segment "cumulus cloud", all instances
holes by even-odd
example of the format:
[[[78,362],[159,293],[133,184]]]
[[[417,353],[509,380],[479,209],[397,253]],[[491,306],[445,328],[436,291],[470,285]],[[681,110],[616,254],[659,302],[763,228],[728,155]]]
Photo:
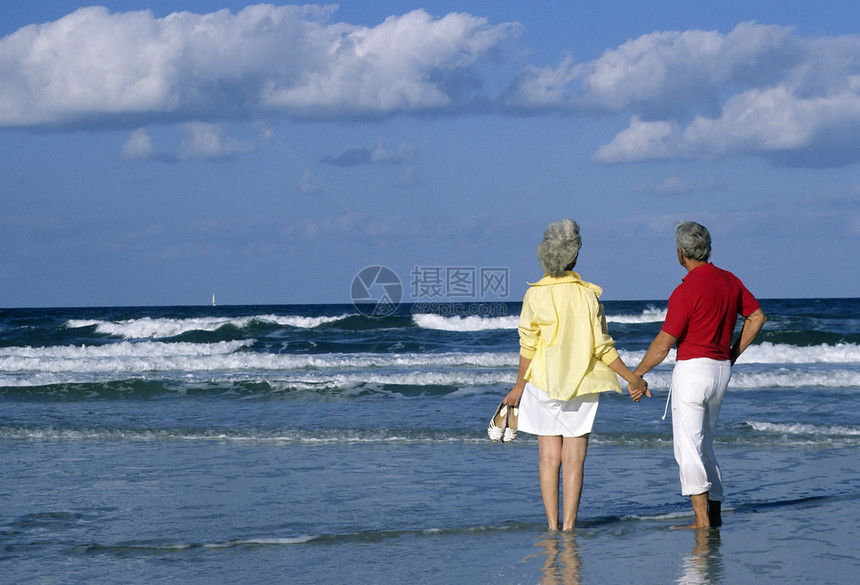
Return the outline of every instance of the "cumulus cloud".
[[[184,124],[185,136],[179,148],[178,158],[183,160],[194,159],[206,159],[215,160],[228,158],[253,149],[253,144],[248,141],[241,141],[228,136],[223,126],[214,124],[199,122]]]
[[[437,19],[420,10],[389,18],[374,28],[330,21],[336,6],[275,6],[262,4],[248,7],[233,15],[228,9],[204,15],[180,11],[158,19],[149,11],[113,13],[102,7],[82,8],[54,22],[24,27],[0,40],[0,127],[119,125],[144,121],[212,121],[270,115],[301,117],[376,116],[454,107],[470,96],[461,89],[474,83],[469,71],[485,54],[518,33],[516,24],[490,25],[482,18],[456,12]]]
[[[850,92],[827,96],[799,97],[783,86],[769,89],[748,91],[728,99],[719,117],[696,116],[685,128],[677,121],[645,121],[635,116],[631,119],[629,127],[618,134],[613,141],[600,147],[592,159],[599,162],[614,163],[671,158],[712,159],[737,154],[760,155],[780,165],[818,167],[839,166],[860,160],[860,147],[855,138],[860,129],[860,95]]]
[[[600,115],[629,113],[630,125],[596,153],[593,160],[608,163],[674,158],[717,158],[740,153],[767,157],[777,164],[832,166],[860,160],[860,148],[854,139],[860,125],[860,36],[801,38],[790,28],[743,22],[728,34],[710,31],[657,32],[644,35],[605,52],[598,60],[577,64],[568,56],[556,67],[527,67],[513,82],[504,95],[505,106],[518,111],[576,111]]]
[[[241,140],[231,137],[224,125],[198,122],[179,124],[182,136],[177,152],[165,152],[156,148],[152,136],[146,128],[141,128],[134,131],[127,140],[122,150],[122,157],[131,160],[155,160],[160,162],[173,163],[186,160],[205,160],[218,161],[233,158],[240,154],[252,151],[263,141],[268,139],[272,134],[267,130],[263,130],[261,140]]]
[[[491,62],[504,70],[503,48],[520,33],[518,23],[489,23],[486,18],[459,12],[435,18],[422,9],[388,18],[372,27],[335,21],[337,6],[275,6],[261,3],[233,13],[226,9],[204,15],[181,11],[157,19],[150,10],[113,13],[102,7],[84,7],[54,22],[26,26],[0,39],[0,128],[144,128],[155,124],[247,122],[281,116],[296,119],[376,119],[397,114],[472,113],[477,109],[518,114],[556,113],[623,116],[630,124],[593,154],[593,162],[614,163],[673,158],[710,159],[742,154],[767,158],[777,165],[836,166],[860,161],[860,35],[803,37],[790,27],[744,22],[728,32],[693,30],[652,32],[607,49],[599,58],[582,63],[567,55],[555,66],[528,66],[517,73],[501,96],[483,95],[483,75]],[[241,153],[249,145],[230,139],[215,127],[191,126],[176,159],[223,158]],[[405,154],[358,146],[327,161],[347,165],[402,161]],[[158,158],[147,133],[133,134],[122,153],[128,159]]]

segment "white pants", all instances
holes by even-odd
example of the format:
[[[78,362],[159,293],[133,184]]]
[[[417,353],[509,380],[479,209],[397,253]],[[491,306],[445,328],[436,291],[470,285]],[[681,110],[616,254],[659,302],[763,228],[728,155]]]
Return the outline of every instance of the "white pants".
[[[705,358],[678,361],[673,372],[671,388],[671,399],[675,458],[679,465],[682,494],[686,496],[708,493],[708,500],[723,501],[723,487],[719,466],[713,448],[714,435],[721,404],[731,376],[731,361],[721,361]]]

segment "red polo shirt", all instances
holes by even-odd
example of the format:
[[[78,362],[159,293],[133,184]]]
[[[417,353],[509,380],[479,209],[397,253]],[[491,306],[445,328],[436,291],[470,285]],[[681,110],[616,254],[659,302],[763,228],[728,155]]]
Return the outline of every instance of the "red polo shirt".
[[[709,358],[719,360],[730,360],[732,338],[738,315],[747,316],[759,308],[759,303],[734,274],[708,263],[691,270],[669,298],[667,316],[661,330],[677,338],[677,361],[697,358]]]

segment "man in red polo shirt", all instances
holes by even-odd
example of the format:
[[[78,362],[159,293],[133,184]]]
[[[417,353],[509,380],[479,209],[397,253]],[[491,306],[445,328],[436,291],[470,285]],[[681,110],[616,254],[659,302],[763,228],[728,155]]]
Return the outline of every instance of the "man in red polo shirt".
[[[723,490],[719,466],[713,448],[714,434],[721,403],[731,376],[731,366],[759,334],[766,319],[756,299],[736,276],[709,263],[711,248],[710,234],[706,228],[694,222],[680,222],[675,230],[679,263],[689,272],[670,297],[665,322],[634,373],[641,376],[663,361],[677,342],[677,356],[670,389],[675,457],[679,465],[683,495],[690,496],[696,522],[688,528],[718,527],[721,523],[721,506]],[[732,338],[738,315],[746,317],[738,340],[732,346]]]

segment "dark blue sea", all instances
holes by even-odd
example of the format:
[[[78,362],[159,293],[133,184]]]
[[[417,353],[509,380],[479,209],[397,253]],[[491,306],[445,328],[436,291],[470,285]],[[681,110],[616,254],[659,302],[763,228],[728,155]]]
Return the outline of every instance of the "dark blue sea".
[[[727,491],[723,529],[703,533],[668,529],[689,519],[689,501],[680,496],[669,421],[662,418],[674,356],[647,376],[655,397],[638,404],[621,395],[603,395],[590,443],[578,527],[573,534],[547,533],[537,478],[537,442],[523,433],[511,444],[491,443],[486,436],[488,420],[517,373],[519,303],[443,306],[403,305],[387,318],[368,317],[351,305],[0,309],[0,582],[5,583],[471,583],[844,583],[860,566],[860,299],[763,300],[769,320],[762,335],[737,363],[721,416],[717,444]],[[605,302],[610,331],[625,362],[635,367],[662,323],[666,302]]]

